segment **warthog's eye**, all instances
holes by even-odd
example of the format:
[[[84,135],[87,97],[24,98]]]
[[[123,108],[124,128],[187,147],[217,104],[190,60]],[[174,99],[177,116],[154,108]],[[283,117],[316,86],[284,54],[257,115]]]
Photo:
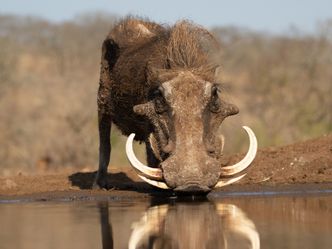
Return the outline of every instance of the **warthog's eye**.
[[[219,90],[218,86],[213,86],[211,89],[211,98],[209,104],[209,110],[214,113],[219,113],[221,110],[221,105],[219,97],[220,88]]]
[[[161,90],[159,89],[155,91],[153,95],[154,95],[154,104],[156,113],[161,114],[167,111],[168,109],[168,105],[165,99]]]

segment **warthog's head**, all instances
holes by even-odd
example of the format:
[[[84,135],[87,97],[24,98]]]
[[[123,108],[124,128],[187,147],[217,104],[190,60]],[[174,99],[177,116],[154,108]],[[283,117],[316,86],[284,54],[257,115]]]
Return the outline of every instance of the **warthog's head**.
[[[202,79],[193,72],[189,71],[166,72],[159,72],[160,86],[151,93],[151,101],[134,107],[136,113],[147,116],[153,126],[153,132],[150,137],[150,143],[155,156],[160,160],[159,168],[153,169],[141,164],[134,155],[131,146],[133,135],[129,138],[127,144],[127,154],[133,166],[137,169],[144,180],[156,186],[163,188],[170,188],[176,191],[197,192],[206,192],[217,186],[222,186],[234,182],[242,177],[241,173],[254,159],[257,147],[255,137],[249,128],[245,127],[250,136],[250,148],[247,156],[240,162],[233,166],[221,167],[220,159],[223,146],[223,140],[218,134],[218,129],[225,117],[239,113],[237,107],[224,101],[221,97],[219,85]]]

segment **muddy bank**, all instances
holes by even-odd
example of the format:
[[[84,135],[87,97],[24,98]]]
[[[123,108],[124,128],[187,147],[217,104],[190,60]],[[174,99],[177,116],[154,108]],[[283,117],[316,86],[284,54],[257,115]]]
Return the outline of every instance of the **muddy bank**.
[[[215,190],[210,194],[221,193],[225,195],[231,193],[242,192],[251,193],[264,192],[268,193],[275,192],[313,193],[317,190],[327,190],[326,193],[332,191],[332,135],[328,135],[319,138],[282,147],[275,147],[260,149],[255,160],[249,170],[247,176],[240,181],[232,185],[219,190]],[[90,190],[94,176],[94,172],[80,172],[49,174],[29,176],[25,175],[20,175],[8,177],[0,177],[0,200],[55,200],[53,199],[76,200],[102,198],[114,199],[135,198],[149,198],[152,196],[172,196],[172,192],[158,190],[140,181],[133,170],[129,167],[123,168],[118,168],[110,166],[109,180],[113,183],[114,189],[108,191],[102,190]],[[240,159],[244,155],[235,155],[225,158],[225,162],[230,163],[234,162]]]

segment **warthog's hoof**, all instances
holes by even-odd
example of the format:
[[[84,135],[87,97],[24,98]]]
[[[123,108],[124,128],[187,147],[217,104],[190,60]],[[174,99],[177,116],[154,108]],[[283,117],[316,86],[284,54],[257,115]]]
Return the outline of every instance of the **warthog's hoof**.
[[[92,189],[97,190],[103,189],[105,190],[109,190],[113,188],[113,187],[108,181],[107,177],[102,177],[98,178],[98,176],[94,181],[92,187]]]

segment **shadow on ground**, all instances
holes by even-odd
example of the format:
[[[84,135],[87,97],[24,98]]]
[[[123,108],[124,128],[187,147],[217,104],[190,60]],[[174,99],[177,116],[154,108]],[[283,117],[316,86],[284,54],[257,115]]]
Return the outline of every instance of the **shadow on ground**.
[[[152,193],[157,191],[157,189],[151,186],[144,182],[138,182],[133,180],[129,177],[128,177],[126,173],[120,172],[118,173],[108,173],[108,181],[115,190],[130,190],[138,192],[148,193]],[[92,189],[92,185],[95,178],[96,172],[78,172],[70,175],[68,178],[73,186],[79,187],[81,189]]]

